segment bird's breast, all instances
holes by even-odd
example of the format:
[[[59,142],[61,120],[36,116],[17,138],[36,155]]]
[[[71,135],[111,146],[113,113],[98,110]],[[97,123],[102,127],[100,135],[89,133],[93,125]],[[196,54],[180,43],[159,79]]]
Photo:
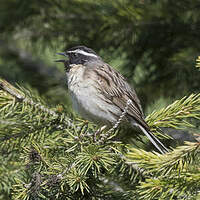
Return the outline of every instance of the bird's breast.
[[[68,86],[70,97],[71,95],[73,109],[83,117],[88,120],[92,121],[99,124],[113,124],[118,118],[121,112],[119,108],[115,106],[111,103],[98,91],[97,86],[96,80],[95,80],[91,77],[86,78],[84,75],[84,71],[82,71],[82,69],[77,68],[76,73],[69,73],[68,76]]]

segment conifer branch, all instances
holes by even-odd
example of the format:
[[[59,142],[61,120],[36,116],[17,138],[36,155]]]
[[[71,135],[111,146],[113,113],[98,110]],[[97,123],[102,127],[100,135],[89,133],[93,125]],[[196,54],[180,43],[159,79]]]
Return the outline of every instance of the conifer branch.
[[[173,197],[177,197],[181,199],[185,199],[199,192],[200,184],[195,184],[200,182],[200,176],[198,172],[199,170],[199,160],[197,159],[200,155],[200,143],[196,143],[186,142],[185,146],[181,146],[166,154],[162,155],[133,148],[130,148],[130,151],[127,155],[127,162],[135,164],[145,169],[146,174],[151,174],[145,181],[141,181],[141,185],[138,186],[138,190],[140,199],[169,199]]]
[[[127,162],[136,164],[140,167],[145,169],[149,173],[160,174],[163,176],[169,176],[169,175],[171,171],[176,170],[179,172],[188,168],[189,164],[193,164],[195,156],[200,155],[200,143],[196,143],[186,142],[186,145],[178,147],[172,151],[166,154],[162,155],[155,153],[150,152],[146,152],[146,151],[133,148],[130,148],[130,152],[127,155]]]
[[[53,116],[53,117],[58,118],[59,116],[56,112],[48,108],[41,104],[37,103],[36,103],[31,99],[25,96],[26,95],[21,92],[23,91],[20,91],[7,82],[7,81],[0,79],[0,88],[4,91],[6,92],[16,99],[17,101],[26,103],[32,106],[37,108],[43,112]],[[63,120],[67,127],[72,127],[76,126],[71,122],[73,121],[65,116],[64,116]]]
[[[139,199],[146,199],[150,200],[159,199],[194,199],[192,198],[193,196],[195,200],[197,198],[195,198],[200,192],[199,193],[200,183],[200,175],[197,170],[196,172],[192,171],[189,171],[181,174],[177,174],[177,173],[173,174],[173,177],[163,177],[148,179],[147,178],[145,182],[141,182],[141,185],[138,186],[139,192]]]
[[[146,119],[147,122],[150,127],[167,127],[178,128],[189,127],[193,127],[193,126],[190,122],[186,121],[191,118],[198,119],[199,121],[200,117],[200,93],[198,94],[191,94],[191,95],[187,97],[183,97],[182,99],[176,101],[165,108],[162,109],[158,111],[153,111]]]
[[[133,185],[140,180],[141,184],[136,188],[141,197],[158,198],[164,194],[169,196],[171,188],[166,186],[171,180],[176,187],[172,192],[178,195],[178,191],[182,191],[182,184],[176,184],[180,179],[185,180],[189,190],[191,191],[189,186],[190,180],[184,179],[184,174],[191,169],[191,175],[195,175],[193,170],[196,166],[194,160],[199,154],[200,150],[199,143],[188,143],[184,146],[177,148],[173,151],[163,155],[144,151],[139,149],[132,148],[128,148],[118,141],[110,141],[116,134],[112,133],[101,143],[101,134],[95,140],[89,135],[89,131],[95,132],[94,127],[87,123],[74,124],[70,118],[69,120],[72,125],[68,124],[68,118],[45,106],[45,104],[25,90],[18,90],[5,81],[0,81],[0,113],[4,118],[1,119],[1,133],[4,133],[4,126],[12,133],[6,131],[7,138],[18,137],[26,133],[30,134],[31,141],[25,142],[25,145],[36,142],[34,148],[36,151],[31,148],[23,154],[29,160],[26,168],[21,170],[30,178],[22,181],[20,179],[14,189],[16,192],[16,199],[37,197],[47,198],[57,195],[53,191],[58,191],[64,188],[67,192],[67,197],[72,198],[78,194],[84,196],[90,195],[96,198],[96,191],[100,190],[99,185],[102,185],[103,181],[108,180],[108,184],[101,188],[104,192],[107,190],[117,193],[116,187],[120,187],[121,196],[127,194],[127,186],[123,186],[129,183],[128,189],[131,190]],[[155,112],[149,118],[153,125],[158,127],[166,124],[177,126],[186,126],[188,122],[181,120],[192,117],[196,119],[200,118],[199,110],[200,108],[200,94],[186,97],[169,106],[161,111]],[[123,113],[114,127],[118,126],[126,113],[129,106],[129,101],[128,101]],[[127,158],[123,153],[128,151]],[[14,123],[13,126],[9,126],[9,122]],[[199,177],[192,177],[197,181]],[[46,191],[51,191],[51,194],[47,194]],[[158,192],[155,188],[160,187]],[[149,192],[146,195],[145,190]],[[37,134],[38,138],[34,139]],[[16,138],[12,141],[16,142]],[[177,174],[181,175],[178,178]],[[39,138],[46,138],[42,140]]]

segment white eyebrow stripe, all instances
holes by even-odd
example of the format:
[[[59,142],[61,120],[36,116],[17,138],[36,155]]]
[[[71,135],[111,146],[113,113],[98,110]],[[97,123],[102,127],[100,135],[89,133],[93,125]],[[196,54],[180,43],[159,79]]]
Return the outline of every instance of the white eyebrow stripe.
[[[82,50],[78,49],[71,51],[67,51],[67,53],[76,53],[81,54],[86,56],[97,57],[95,54],[86,52]]]

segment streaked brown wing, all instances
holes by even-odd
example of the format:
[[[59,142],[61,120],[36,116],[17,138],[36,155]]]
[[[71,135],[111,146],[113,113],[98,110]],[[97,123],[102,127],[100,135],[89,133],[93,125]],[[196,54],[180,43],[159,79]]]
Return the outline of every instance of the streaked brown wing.
[[[132,100],[132,104],[130,105],[127,113],[131,116],[142,125],[148,129],[148,126],[144,120],[144,116],[142,110],[140,102],[135,92],[126,81],[124,77],[118,72],[112,68],[108,65],[103,65],[95,69],[95,72],[101,80],[100,84],[101,88],[101,92],[117,106],[122,110],[126,107],[128,99]]]

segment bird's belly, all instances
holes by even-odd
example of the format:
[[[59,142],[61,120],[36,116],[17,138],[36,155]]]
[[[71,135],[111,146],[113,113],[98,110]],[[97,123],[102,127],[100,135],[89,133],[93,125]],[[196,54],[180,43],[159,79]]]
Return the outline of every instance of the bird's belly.
[[[71,90],[69,86],[70,93],[72,100],[73,109],[77,112],[84,118],[97,124],[109,124],[107,125],[113,124],[117,121],[121,114],[121,110],[116,106],[112,104],[107,100],[105,102],[104,98],[105,98],[102,94],[97,95],[97,90],[93,87],[90,85],[86,85],[88,86],[81,87],[77,85],[77,87],[73,87]]]

